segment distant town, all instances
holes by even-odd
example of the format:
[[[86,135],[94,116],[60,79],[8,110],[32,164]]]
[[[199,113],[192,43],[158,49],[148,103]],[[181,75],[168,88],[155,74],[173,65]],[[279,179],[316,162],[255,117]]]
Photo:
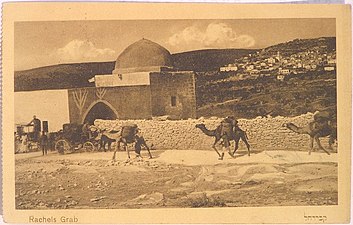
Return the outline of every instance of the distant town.
[[[234,63],[223,66],[219,68],[220,72],[231,72],[236,73],[237,76],[233,76],[233,79],[255,79],[261,76],[276,76],[278,80],[284,80],[288,74],[303,74],[312,71],[336,71],[336,49],[328,49],[328,45],[322,44],[324,45],[313,46],[312,48],[291,54],[279,51],[275,52],[264,49],[255,53],[236,59]],[[295,44],[302,40],[295,40],[290,44]],[[322,42],[326,39],[322,38]]]

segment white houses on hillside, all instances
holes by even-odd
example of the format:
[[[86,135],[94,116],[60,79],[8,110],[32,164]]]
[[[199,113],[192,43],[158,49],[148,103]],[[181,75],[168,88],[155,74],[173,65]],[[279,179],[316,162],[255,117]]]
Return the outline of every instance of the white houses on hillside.
[[[220,72],[224,72],[237,71],[238,69],[238,67],[234,64],[229,64],[223,67],[220,67]]]

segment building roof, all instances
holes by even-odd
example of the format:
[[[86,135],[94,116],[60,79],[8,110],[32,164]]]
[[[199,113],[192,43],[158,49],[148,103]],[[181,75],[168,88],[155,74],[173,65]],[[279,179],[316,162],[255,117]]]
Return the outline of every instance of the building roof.
[[[173,67],[173,62],[172,57],[169,51],[160,45],[147,39],[142,39],[127,47],[118,57],[115,64],[115,69],[113,73],[119,73],[119,71],[130,72],[136,72],[137,70],[140,72],[148,72],[153,67]]]

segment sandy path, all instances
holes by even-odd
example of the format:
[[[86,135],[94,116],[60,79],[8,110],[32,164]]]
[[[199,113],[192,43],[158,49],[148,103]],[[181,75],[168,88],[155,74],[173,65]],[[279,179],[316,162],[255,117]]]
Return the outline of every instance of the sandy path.
[[[16,208],[23,209],[74,208],[144,208],[167,207],[214,207],[304,205],[336,205],[338,200],[337,183],[337,154],[326,155],[325,153],[315,152],[310,155],[306,152],[282,151],[267,151],[254,153],[249,157],[245,155],[238,155],[235,159],[227,155],[221,162],[214,151],[180,150],[171,150],[167,151],[152,151],[154,159],[148,159],[146,152],[143,152],[144,160],[140,161],[136,159],[126,162],[126,152],[118,152],[116,163],[111,160],[113,152],[79,153],[60,155],[53,152],[43,157],[40,152],[16,155]]]

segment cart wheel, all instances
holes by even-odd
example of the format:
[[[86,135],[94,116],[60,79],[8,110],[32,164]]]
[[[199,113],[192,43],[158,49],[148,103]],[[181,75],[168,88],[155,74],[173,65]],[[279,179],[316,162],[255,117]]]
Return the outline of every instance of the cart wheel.
[[[55,145],[55,150],[62,154],[66,153],[71,152],[71,148],[69,143],[65,140],[60,140],[56,142]]]
[[[84,143],[83,146],[84,151],[89,152],[91,152],[95,151],[95,147],[92,142],[91,142],[88,141]]]

